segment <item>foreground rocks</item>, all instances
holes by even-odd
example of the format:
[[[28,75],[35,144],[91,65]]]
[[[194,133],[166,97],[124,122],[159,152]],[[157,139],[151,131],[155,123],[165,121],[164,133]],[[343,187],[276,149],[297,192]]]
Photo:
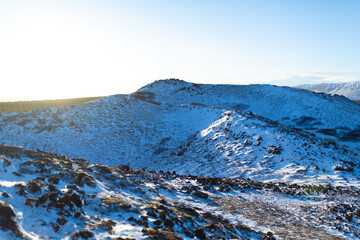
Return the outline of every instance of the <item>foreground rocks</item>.
[[[30,151],[22,148],[0,145],[0,156],[8,161],[1,168],[2,179],[11,179],[0,184],[0,228],[10,239],[27,238],[114,239],[281,239],[291,232],[295,239],[305,239],[301,229],[311,229],[316,239],[330,239],[357,238],[359,234],[360,217],[359,194],[358,189],[316,185],[305,185],[255,182],[248,179],[237,179],[180,175],[175,172],[136,170],[126,166],[111,167],[98,164],[92,164],[82,159],[69,159],[65,156],[40,151]],[[281,206],[261,200],[263,196],[280,199],[297,199],[302,205]],[[322,202],[325,204],[313,204],[313,202]],[[17,213],[21,214],[21,218],[16,217]],[[316,223],[319,227],[311,227]],[[250,226],[249,219],[253,222]]]

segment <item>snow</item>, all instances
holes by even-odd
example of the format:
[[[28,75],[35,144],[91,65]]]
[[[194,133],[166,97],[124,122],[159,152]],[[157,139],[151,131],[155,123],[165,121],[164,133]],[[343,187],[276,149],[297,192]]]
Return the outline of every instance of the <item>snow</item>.
[[[322,139],[316,128],[307,132],[293,128],[294,120],[303,116],[310,116],[318,122],[322,123],[321,128],[335,128],[339,126],[353,130],[359,125],[360,113],[360,106],[342,97],[311,93],[304,90],[266,85],[200,85],[175,80],[155,82],[140,89],[135,95],[116,95],[103,98],[81,105],[37,110],[27,113],[1,114],[0,119],[0,143],[19,146],[34,150],[39,149],[66,155],[72,158],[84,158],[92,162],[115,166],[126,164],[139,169],[175,171],[182,174],[192,174],[201,176],[242,177],[264,181],[282,181],[288,183],[307,183],[332,184],[344,186],[359,186],[358,169],[360,149],[359,142],[345,142],[335,139],[341,145],[334,143],[332,139]],[[353,172],[335,171],[335,165],[354,164]]]
[[[355,214],[352,221],[346,221],[346,214],[354,214],[356,209],[360,209],[358,191],[360,185],[359,166],[360,143],[356,139],[344,141],[341,134],[357,130],[360,123],[360,106],[343,97],[312,93],[304,90],[266,85],[199,85],[176,80],[156,81],[144,87],[134,94],[109,96],[81,105],[36,110],[25,113],[0,114],[0,143],[19,146],[38,151],[29,153],[23,148],[15,148],[1,145],[0,164],[0,200],[10,203],[16,214],[15,220],[21,232],[30,239],[68,239],[77,231],[86,229],[93,231],[95,239],[123,237],[145,239],[144,227],[131,221],[131,217],[136,219],[149,213],[149,206],[160,206],[176,213],[178,218],[185,216],[182,207],[189,208],[201,216],[189,222],[194,216],[185,219],[182,226],[176,225],[173,230],[184,239],[190,239],[183,231],[183,227],[193,230],[198,227],[205,229],[211,218],[204,220],[206,212],[222,219],[218,224],[229,222],[234,226],[241,223],[240,230],[222,233],[227,239],[235,233],[246,239],[259,239],[270,230],[281,240],[285,235],[300,239],[312,237],[320,239],[334,238],[357,239],[360,226],[360,218]],[[31,207],[24,204],[27,197],[39,198],[42,194],[49,193],[51,176],[63,176],[56,185],[58,196],[64,196],[72,186],[82,199],[83,206],[65,211],[67,222],[55,231],[60,212],[49,203]],[[26,185],[32,180],[41,181],[42,192],[28,193],[25,197],[18,194],[19,185]],[[75,186],[71,176],[81,172],[92,178],[95,186]],[[0,239],[15,239],[14,234],[0,229]],[[324,137],[319,129],[333,129],[338,135]],[[97,164],[112,166],[129,165],[139,170],[126,170]],[[353,209],[343,212],[330,209],[345,205]],[[108,231],[100,223],[112,220],[112,230]],[[157,218],[149,216],[148,223],[152,229]],[[130,204],[130,209],[117,207],[119,203]],[[73,217],[75,211],[84,211],[80,218]],[[35,159],[49,164],[43,166],[34,164]],[[202,177],[219,177],[208,180],[216,183],[207,183]],[[204,198],[195,195],[199,192],[208,195]],[[57,154],[42,153],[43,150]]]
[[[297,88],[299,88],[309,90],[316,92],[321,92],[331,94],[335,94],[342,95],[350,99],[355,100],[359,100],[360,98],[360,82],[351,82],[347,83],[332,83],[312,84],[306,84],[297,86]]]
[[[172,230],[185,239],[192,239],[184,234],[183,227],[192,230],[200,227],[206,230],[206,235],[219,232],[208,230],[209,223],[213,222],[215,218],[225,238],[259,239],[270,230],[280,239],[286,234],[297,239],[308,239],[309,233],[321,239],[336,237],[356,240],[356,233],[360,228],[360,219],[356,217],[350,222],[343,223],[334,221],[336,216],[329,210],[333,205],[350,204],[360,208],[358,198],[355,190],[349,193],[332,190],[330,194],[322,193],[306,193],[307,186],[299,187],[297,192],[302,195],[281,193],[270,189],[277,185],[270,185],[268,189],[263,185],[243,179],[212,179],[220,182],[209,184],[197,177],[122,168],[111,168],[74,159],[70,159],[56,154],[29,151],[9,146],[1,146],[1,154],[11,163],[1,169],[2,181],[0,185],[0,200],[8,202],[16,213],[15,220],[21,232],[30,239],[69,239],[77,231],[85,229],[91,231],[96,239],[123,237],[131,237],[137,239],[146,239],[144,227],[129,219],[139,219],[144,216],[148,217],[149,228],[155,227],[154,221],[160,219],[148,213],[153,208],[160,212],[166,209],[168,220],[173,215],[176,226]],[[51,193],[63,198],[67,194],[77,193],[81,198],[82,206],[78,206],[58,208],[49,200],[37,205],[30,206],[25,204],[27,198],[32,197],[36,199]],[[87,173],[94,181],[94,186],[83,185],[73,181],[71,175],[78,172]],[[7,182],[23,182],[27,192],[24,196],[17,193],[17,187]],[[31,192],[28,187],[29,181],[38,181],[42,186],[40,191]],[[59,183],[55,184],[56,192],[50,191],[50,179],[55,176],[61,177]],[[7,239],[17,239],[8,231],[0,230],[0,237]],[[48,171],[38,171],[37,164],[54,164]],[[221,224],[227,224],[227,220],[233,226],[241,227],[231,232]],[[67,222],[60,226],[57,225],[59,216],[64,216]],[[108,221],[114,224],[110,232],[102,223]],[[25,166],[27,170],[24,176],[15,176],[12,171],[21,173]],[[131,208],[119,207],[118,203],[129,203]],[[350,230],[336,230],[337,226],[348,226]],[[197,191],[210,196],[205,198],[196,196]],[[227,191],[219,190],[227,184],[231,186]],[[285,168],[295,168],[295,164],[286,164]],[[290,189],[290,185],[279,185],[280,188]],[[74,212],[82,212],[81,217],[75,217]],[[4,193],[8,193],[11,197],[5,197]],[[16,158],[8,157],[15,154]],[[213,129],[219,125],[212,125]],[[194,213],[190,218],[190,213]]]

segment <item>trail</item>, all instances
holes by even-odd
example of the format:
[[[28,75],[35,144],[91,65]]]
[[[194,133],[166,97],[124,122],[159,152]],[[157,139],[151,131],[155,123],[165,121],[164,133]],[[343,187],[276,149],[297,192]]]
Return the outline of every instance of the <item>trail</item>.
[[[265,203],[260,201],[246,200],[240,198],[230,197],[217,197],[212,200],[220,205],[220,209],[227,212],[237,214],[241,214],[242,216],[255,222],[260,226],[270,229],[274,234],[276,238],[290,240],[297,240],[302,239],[307,240],[311,239],[328,240],[337,240],[346,239],[334,235],[322,228],[317,226],[321,225],[321,220],[314,215],[306,213],[306,210],[301,210],[299,205],[296,212],[289,209],[284,209],[270,203]]]

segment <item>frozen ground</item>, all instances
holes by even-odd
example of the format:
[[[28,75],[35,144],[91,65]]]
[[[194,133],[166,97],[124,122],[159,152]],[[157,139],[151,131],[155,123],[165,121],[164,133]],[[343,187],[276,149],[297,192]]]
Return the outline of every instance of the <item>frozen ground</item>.
[[[158,172],[132,169],[127,166],[111,167],[99,164],[92,164],[82,159],[71,159],[51,153],[29,151],[22,148],[0,145],[2,179],[8,179],[0,181],[0,212],[1,220],[0,238],[5,239],[78,239],[82,238],[97,239],[259,239],[272,239],[270,235],[278,239],[358,239],[360,232],[360,222],[359,195],[358,191],[348,187],[334,187],[330,186],[286,184],[255,182],[243,179],[197,177],[192,175],[180,175],[173,172]]]

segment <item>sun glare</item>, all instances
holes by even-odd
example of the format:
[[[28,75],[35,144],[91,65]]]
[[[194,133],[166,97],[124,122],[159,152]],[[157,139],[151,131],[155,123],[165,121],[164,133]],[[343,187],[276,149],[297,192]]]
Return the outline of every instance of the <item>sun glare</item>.
[[[76,21],[55,15],[39,13],[36,17],[26,15],[5,28],[6,34],[0,39],[0,48],[2,56],[0,62],[2,69],[0,75],[2,82],[1,98],[12,98],[16,97],[20,99],[50,99],[105,95],[133,91],[134,87],[129,86],[129,89],[124,89],[124,84],[119,81],[114,70],[123,68],[126,64],[125,58],[131,54],[120,40],[116,44],[108,42],[114,38],[109,36],[95,25],[84,24],[80,21]],[[107,85],[102,82],[106,78]]]

